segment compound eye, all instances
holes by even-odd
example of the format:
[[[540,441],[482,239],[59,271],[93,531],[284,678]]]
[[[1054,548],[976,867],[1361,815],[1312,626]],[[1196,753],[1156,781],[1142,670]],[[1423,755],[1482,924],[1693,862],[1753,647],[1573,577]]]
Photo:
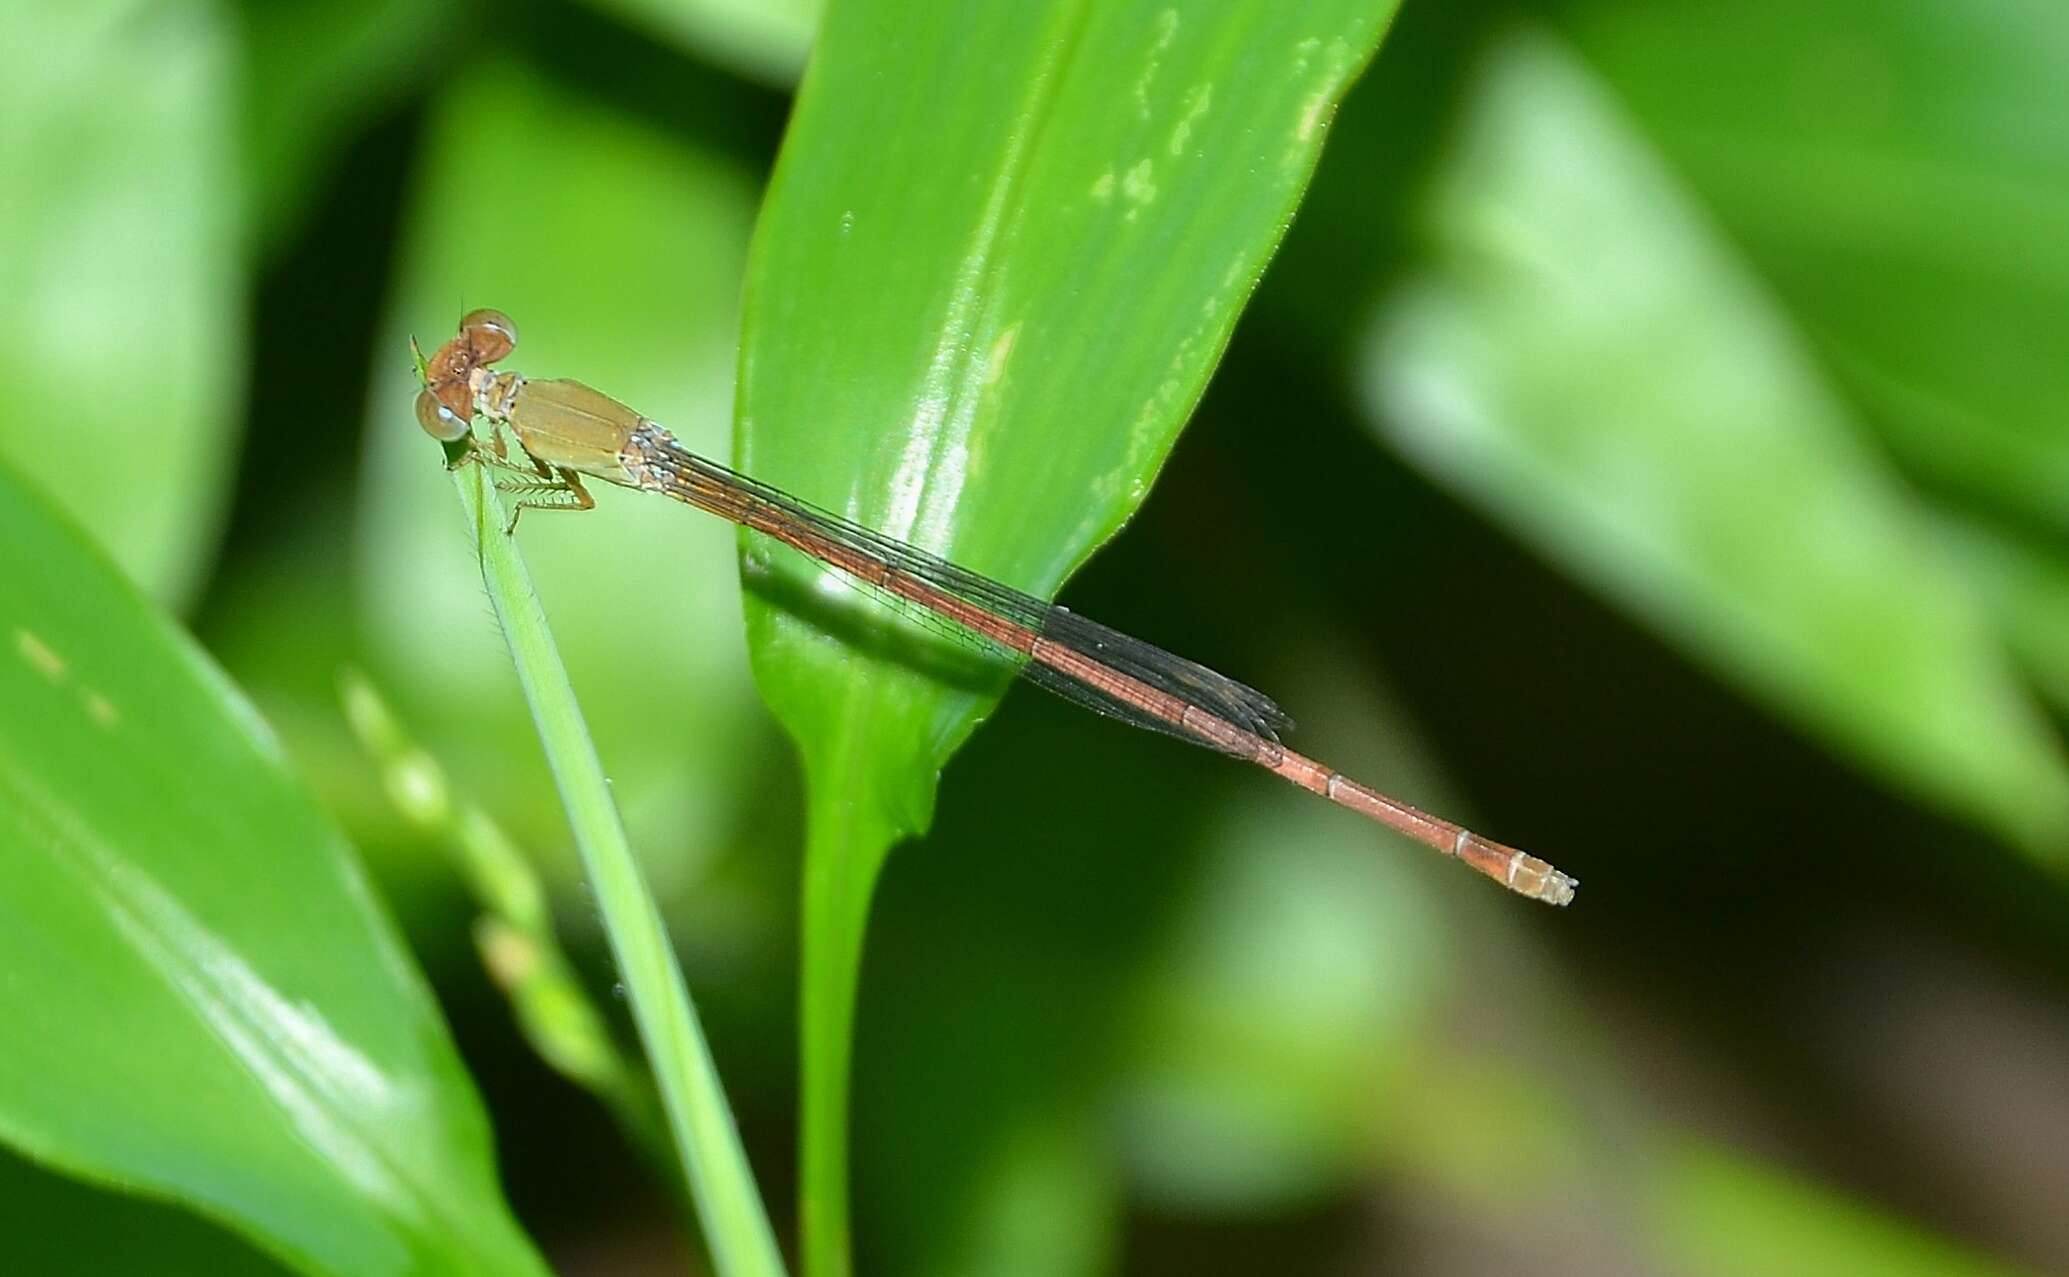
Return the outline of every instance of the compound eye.
[[[483,364],[493,363],[508,355],[517,343],[518,337],[514,322],[502,312],[491,309],[478,309],[467,314],[460,322],[460,332],[466,336],[477,362]]]
[[[470,423],[448,408],[433,391],[427,388],[418,395],[415,406],[416,416],[423,429],[434,438],[444,442],[454,442],[469,434]]]

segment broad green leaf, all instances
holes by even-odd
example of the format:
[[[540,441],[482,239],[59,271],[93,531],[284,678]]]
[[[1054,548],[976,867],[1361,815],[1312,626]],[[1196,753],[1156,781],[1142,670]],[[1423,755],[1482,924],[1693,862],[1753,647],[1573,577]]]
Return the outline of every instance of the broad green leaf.
[[[544,1273],[496,1192],[487,1124],[430,998],[346,846],[287,772],[269,732],[205,657],[12,476],[0,471],[0,748],[0,1022],[10,1026],[0,1056],[0,1138],[51,1168],[183,1204],[225,1224],[306,1272],[327,1274]]]
[[[1902,462],[1938,487],[2058,530],[2069,528],[2069,435],[2061,421],[2069,380],[2058,329],[2069,308],[2069,128],[2069,8],[2050,0],[1981,0],[1961,5],[1892,5],[1883,0],[1738,0],[1723,7],[1705,0],[1575,0],[1563,7],[1577,46],[1615,90],[1660,153],[1762,274]]]
[[[804,64],[825,0],[589,0],[598,8],[616,12],[684,45],[696,53],[771,85],[788,86],[795,82]]]
[[[193,595],[214,545],[229,473],[244,283],[238,268],[230,36],[220,7],[205,0],[86,0],[82,3],[0,5],[0,201],[0,383],[7,386],[7,412],[0,420],[0,459],[31,478],[156,597],[178,605]]]
[[[466,724],[465,735],[429,743],[523,829],[566,830],[537,751],[507,747],[534,734],[500,639],[484,610],[476,551],[456,528],[438,446],[416,426],[409,335],[431,348],[451,335],[463,310],[492,305],[513,317],[522,340],[505,366],[536,376],[579,378],[664,423],[694,449],[724,456],[736,299],[752,211],[752,183],[730,162],[561,89],[518,63],[479,63],[455,79],[432,119],[403,255],[402,280],[370,398],[360,566],[361,614],[390,685],[426,724]],[[598,510],[584,514],[529,513],[518,532],[636,846],[658,856],[659,894],[670,897],[691,851],[710,845],[731,822],[762,741],[738,626],[736,546],[724,523],[662,498],[600,486]]]
[[[1199,393],[1309,176],[1337,100],[1378,43],[1392,6],[1339,0],[1321,3],[983,5],[842,0],[827,13],[766,205],[750,270],[737,420],[740,461],[758,477],[1036,594],[1048,594],[1134,511]],[[889,845],[928,824],[938,770],[997,698],[1005,676],[849,605],[854,592],[767,545],[748,543],[749,635],[761,692],[799,744],[811,793],[806,876],[804,1186],[807,1271],[829,1277],[845,1268],[845,1073],[855,967],[872,883]]]
[[[1549,35],[1527,34],[1500,43],[1473,84],[1463,135],[1439,176],[1429,212],[1430,256],[1423,274],[1387,304],[1368,351],[1367,386],[1376,424],[1410,457],[1709,662],[1907,789],[1990,827],[2056,864],[2069,848],[2069,780],[2058,745],[2014,679],[1976,600],[1953,569],[1917,501],[1860,438],[1861,426],[1807,351],[1804,337],[1573,56]]]

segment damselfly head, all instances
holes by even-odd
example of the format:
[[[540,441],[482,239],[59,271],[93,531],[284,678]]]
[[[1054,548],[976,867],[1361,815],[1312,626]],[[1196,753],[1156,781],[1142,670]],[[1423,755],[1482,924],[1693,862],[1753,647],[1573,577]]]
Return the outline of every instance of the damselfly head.
[[[476,366],[492,364],[509,355],[517,343],[517,330],[507,315],[492,309],[478,309],[465,315],[460,322],[459,335],[469,348]]]
[[[416,400],[416,413],[421,426],[433,437],[445,442],[457,441],[469,432],[474,411],[474,375],[511,353],[517,341],[516,327],[506,314],[492,309],[477,309],[462,317],[456,335],[436,351],[425,367],[426,386]]]

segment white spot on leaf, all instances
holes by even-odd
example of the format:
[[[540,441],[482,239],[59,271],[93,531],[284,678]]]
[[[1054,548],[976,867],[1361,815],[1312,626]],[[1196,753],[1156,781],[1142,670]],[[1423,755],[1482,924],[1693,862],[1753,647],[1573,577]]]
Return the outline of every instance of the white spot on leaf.
[[[1147,121],[1152,115],[1149,99],[1150,90],[1161,67],[1163,58],[1175,37],[1179,24],[1179,13],[1175,8],[1162,10],[1157,16],[1155,41],[1148,52],[1145,69],[1134,86],[1133,93],[1139,115]]]
[[[1001,379],[1021,327],[1020,322],[1014,322],[1002,330],[988,352],[982,372],[982,385],[988,389],[998,383]]]
[[[1295,129],[1296,146],[1288,153],[1287,160],[1291,162],[1305,154],[1305,147],[1328,121],[1347,83],[1353,60],[1351,47],[1342,39],[1332,39],[1323,50],[1318,40],[1303,41],[1297,48],[1296,75],[1307,74],[1319,48],[1321,69],[1305,98]]]
[[[24,629],[16,629],[16,647],[24,662],[46,679],[56,681],[65,676],[66,662],[36,635]]]
[[[1171,156],[1178,157],[1184,154],[1189,143],[1194,126],[1206,113],[1210,107],[1212,98],[1212,83],[1197,85],[1187,94],[1185,111],[1175,127],[1171,136],[1168,149]]]
[[[1144,159],[1129,169],[1123,181],[1122,191],[1125,198],[1136,205],[1146,205],[1155,199],[1157,192],[1153,179],[1153,166],[1150,160]]]
[[[104,728],[113,728],[120,719],[120,715],[114,705],[98,692],[88,689],[85,693],[85,705],[89,718],[98,725]]]

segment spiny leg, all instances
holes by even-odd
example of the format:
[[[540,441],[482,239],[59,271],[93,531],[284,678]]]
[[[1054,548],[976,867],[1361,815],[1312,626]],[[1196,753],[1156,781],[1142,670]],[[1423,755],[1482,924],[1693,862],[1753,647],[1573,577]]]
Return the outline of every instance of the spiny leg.
[[[595,507],[594,497],[587,491],[578,472],[563,468],[540,467],[547,477],[518,480],[495,480],[498,492],[518,497],[505,528],[505,535],[513,535],[524,509],[587,511]],[[521,473],[530,473],[525,467],[506,461],[503,466]]]
[[[513,534],[523,509],[590,510],[596,504],[576,471],[549,465],[520,447],[521,461],[512,459],[505,449],[501,431],[492,432],[490,447],[472,446],[458,458],[448,463],[449,471],[468,464],[479,464],[493,472],[501,472],[491,480],[499,493],[518,497],[505,530],[506,535]]]

